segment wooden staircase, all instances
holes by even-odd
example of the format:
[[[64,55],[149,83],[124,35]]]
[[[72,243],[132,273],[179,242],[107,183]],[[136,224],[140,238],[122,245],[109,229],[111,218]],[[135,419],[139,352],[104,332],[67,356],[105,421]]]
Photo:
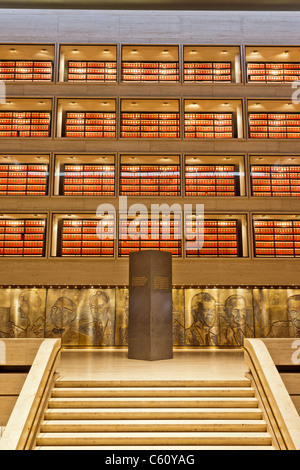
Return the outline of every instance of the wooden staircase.
[[[74,381],[56,380],[36,440],[35,450],[85,449],[196,449],[221,449],[270,450],[274,449],[263,415],[249,380],[246,378],[242,380],[218,381],[128,381],[116,382]]]

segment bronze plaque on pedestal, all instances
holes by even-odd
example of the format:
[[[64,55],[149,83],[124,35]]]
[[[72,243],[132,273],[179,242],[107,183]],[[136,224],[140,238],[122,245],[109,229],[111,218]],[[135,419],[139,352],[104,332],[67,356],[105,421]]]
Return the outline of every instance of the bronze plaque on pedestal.
[[[128,341],[128,355],[129,359],[153,360],[172,359],[173,355],[172,296],[172,253],[153,250],[135,252],[131,253],[129,259],[129,318]]]

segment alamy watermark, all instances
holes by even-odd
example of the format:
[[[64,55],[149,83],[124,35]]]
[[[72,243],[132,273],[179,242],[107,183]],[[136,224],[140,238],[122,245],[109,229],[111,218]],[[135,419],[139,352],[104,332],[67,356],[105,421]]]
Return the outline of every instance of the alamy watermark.
[[[300,339],[296,339],[298,340],[293,341],[292,345],[292,349],[296,349],[292,355],[292,357],[291,359],[293,364],[296,365],[300,365]]]
[[[5,342],[0,340],[0,365],[6,364],[6,346]]]
[[[300,102],[300,98],[297,97],[300,95],[300,80],[292,82],[292,89],[296,89],[295,90],[292,94],[292,100],[293,104],[299,104]]]
[[[6,86],[4,81],[0,80],[0,104],[5,104],[6,102]]]
[[[170,205],[166,203],[158,204],[151,204],[150,210],[143,204],[139,203],[135,203],[128,207],[127,196],[120,196],[118,212],[119,216],[119,240],[138,240],[138,239],[151,241],[158,240],[182,240],[184,236],[186,243],[186,250],[198,250],[202,248],[204,243],[204,204],[196,204],[194,209],[193,204],[184,204],[183,207],[178,203]],[[100,219],[97,226],[97,235],[100,240],[111,240],[117,238],[117,229],[115,221],[117,220],[115,207],[112,204],[104,203],[98,206],[96,214]]]

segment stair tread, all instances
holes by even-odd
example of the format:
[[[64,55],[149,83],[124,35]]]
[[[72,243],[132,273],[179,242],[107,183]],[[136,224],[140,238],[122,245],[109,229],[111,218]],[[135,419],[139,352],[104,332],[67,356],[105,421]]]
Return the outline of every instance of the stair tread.
[[[110,401],[121,402],[132,402],[136,403],[140,401],[150,401],[164,402],[173,401],[186,402],[186,401],[190,402],[205,401],[209,400],[216,401],[248,401],[257,402],[256,397],[212,397],[206,396],[204,397],[157,397],[156,401],[156,397],[141,397],[141,399],[138,397],[122,397],[121,400],[118,396],[117,398],[111,397],[85,397],[80,401],[85,402],[101,402],[106,403]],[[74,401],[78,401],[78,397],[61,397],[57,398],[52,396],[48,402],[62,401],[66,401],[70,402]]]
[[[44,420],[42,424],[51,424],[55,425],[59,424],[63,425],[67,424],[69,425],[84,424],[82,425],[91,424],[95,425],[100,424],[125,424],[123,425],[132,424],[172,424],[175,420],[150,420],[152,419],[139,420],[129,419],[124,421],[122,420],[104,420],[100,419],[98,420],[93,420],[92,422],[89,420]],[[181,423],[175,423],[179,425],[178,426],[186,424],[218,424],[222,425],[225,424],[239,424],[243,425],[250,424],[265,424],[265,420],[243,420],[239,419],[225,420],[204,420],[198,419],[186,420],[184,419],[179,421]]]
[[[57,390],[62,391],[123,391],[183,391],[206,391],[204,390],[213,391],[231,390],[238,391],[242,390],[249,391],[253,390],[249,387],[232,387],[228,386],[210,387],[209,386],[205,387],[200,387],[194,386],[196,387],[58,387],[54,387],[53,391]]]
[[[222,432],[211,432],[207,431],[201,432],[180,432],[133,432],[129,435],[127,432],[109,433],[109,436],[113,436],[118,438],[147,437],[183,437],[181,438],[188,437],[212,437],[210,438],[217,437],[249,438],[255,437],[259,438],[270,437],[269,432]],[[76,432],[57,432],[53,433],[39,433],[38,438],[42,437],[57,438],[71,438],[79,436]],[[107,437],[107,433],[103,432],[88,432],[84,433],[80,433],[80,438],[84,437],[89,438],[95,437],[102,438]]]
[[[183,412],[186,413],[194,413],[194,412],[203,414],[204,413],[237,413],[235,414],[244,413],[248,413],[254,414],[261,413],[260,409],[252,408],[244,408],[241,410],[238,408],[220,408],[222,409],[214,408],[204,408],[206,409],[192,408],[185,409],[187,408],[172,408],[171,410],[168,408],[147,408],[145,411],[145,408],[135,408],[133,412],[130,409],[130,413],[142,412],[143,413],[149,413],[156,412],[160,414],[166,412],[174,414]],[[52,408],[46,409],[46,413],[52,414],[57,413],[81,413],[102,414],[104,410],[98,411],[92,408],[91,409],[73,408],[57,408],[59,409]],[[128,414],[128,408],[110,408],[104,411],[110,414],[116,413],[124,413]]]
[[[217,380],[204,379],[200,380],[183,380],[185,379],[177,380],[123,380],[119,381],[113,380],[67,380],[63,378],[60,378],[55,381],[55,387],[118,387],[122,388],[127,387],[160,387],[164,386],[169,387],[184,387],[219,386],[232,386],[230,387],[246,386],[250,387],[251,384],[248,378],[239,379]]]
[[[93,409],[85,408],[48,408],[45,413],[45,419],[51,420],[56,419],[88,419],[92,420],[97,419],[126,419],[149,419],[153,420],[160,419],[168,419],[180,421],[184,419],[226,419],[231,418],[236,419],[239,417],[242,419],[262,419],[262,411],[258,408],[146,408],[136,408],[132,409],[124,408]]]
[[[172,388],[168,387],[147,387],[149,388],[141,387],[137,388],[131,387],[113,388],[109,387],[105,388],[95,387],[75,387],[73,388],[54,388],[51,395],[53,397],[59,397],[63,398],[72,397],[90,397],[109,398],[134,397],[138,398],[145,397],[175,397],[179,396],[182,397],[186,396],[187,398],[201,396],[254,396],[254,391],[249,387],[190,387],[182,388],[176,387]]]

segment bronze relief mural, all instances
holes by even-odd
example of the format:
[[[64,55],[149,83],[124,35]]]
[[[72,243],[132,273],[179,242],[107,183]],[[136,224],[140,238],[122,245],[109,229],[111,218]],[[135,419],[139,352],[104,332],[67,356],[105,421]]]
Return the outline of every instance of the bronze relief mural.
[[[101,288],[80,287],[76,288],[0,288],[0,338],[61,338],[63,347],[99,347],[112,346],[127,347],[128,341],[129,289],[125,287]],[[271,338],[286,337],[300,337],[300,289],[274,288],[181,288],[172,288],[173,310],[173,345],[180,347],[241,347],[245,337],[267,337]]]
[[[185,308],[186,322],[185,339],[186,345],[197,346],[242,346],[244,337],[254,337],[253,318],[252,292],[247,289],[217,289],[185,289]]]

